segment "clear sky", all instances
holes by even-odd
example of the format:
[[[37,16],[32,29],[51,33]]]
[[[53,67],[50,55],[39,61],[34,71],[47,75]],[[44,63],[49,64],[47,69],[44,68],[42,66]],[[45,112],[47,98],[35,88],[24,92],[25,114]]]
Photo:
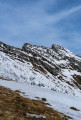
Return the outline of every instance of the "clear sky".
[[[0,0],[0,41],[1,41],[10,45],[12,45],[16,47],[23,47],[21,46],[25,43],[28,43],[34,45],[38,45],[42,46],[51,47],[52,44],[57,44],[62,46],[81,56],[81,0]]]

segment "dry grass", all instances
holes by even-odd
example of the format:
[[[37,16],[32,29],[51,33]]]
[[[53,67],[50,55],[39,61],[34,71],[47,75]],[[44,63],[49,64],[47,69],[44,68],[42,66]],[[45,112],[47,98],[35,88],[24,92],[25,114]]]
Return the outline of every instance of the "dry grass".
[[[78,109],[74,107],[70,107],[70,109],[77,111],[80,111]]]
[[[0,77],[0,79],[8,81],[15,81],[15,80],[3,78],[4,77]]]
[[[42,101],[47,101],[46,98],[42,98]]]
[[[0,77],[0,79],[5,80],[11,81],[2,77]]]
[[[45,120],[43,119],[39,119],[28,117],[27,118],[26,113],[36,114],[38,115],[42,115],[46,116],[46,120],[67,120],[67,118],[62,116],[61,113],[58,112],[46,106],[46,105],[47,104],[42,101],[38,100],[31,100],[27,98],[23,98],[25,97],[20,96],[19,91],[13,91],[7,88],[1,87],[0,88],[0,120]]]

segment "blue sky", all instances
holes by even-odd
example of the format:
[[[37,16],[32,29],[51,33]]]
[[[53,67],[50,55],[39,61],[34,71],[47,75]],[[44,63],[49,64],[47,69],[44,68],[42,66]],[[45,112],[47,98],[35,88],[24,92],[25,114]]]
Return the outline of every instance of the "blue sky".
[[[25,43],[28,43],[34,45],[39,45],[49,47],[51,47],[52,44],[57,44],[62,46],[81,56],[81,0],[0,0],[0,41],[1,41],[10,45],[12,45],[16,47],[23,47],[21,46]]]

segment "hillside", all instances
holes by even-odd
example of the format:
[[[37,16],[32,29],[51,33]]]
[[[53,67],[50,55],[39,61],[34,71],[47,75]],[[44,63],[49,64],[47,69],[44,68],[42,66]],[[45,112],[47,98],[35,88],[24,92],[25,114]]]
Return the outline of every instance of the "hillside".
[[[2,87],[0,85],[0,120],[60,120],[58,119],[63,120],[67,120],[67,119],[66,115],[64,118],[62,114],[46,106],[48,104],[44,103],[44,101],[42,100],[33,100],[26,98],[23,97],[19,95],[20,91],[16,90],[17,91],[13,91],[8,88]]]
[[[35,46],[28,44],[27,43],[23,45],[22,49],[17,48],[10,46],[7,45],[1,42],[0,43],[0,77],[7,79],[14,80],[20,82],[31,83],[29,84],[34,85],[47,88],[51,90],[67,94],[71,95],[80,96],[81,96],[81,57],[78,56],[74,54],[68,50],[60,46],[53,44],[51,48],[47,48],[42,46]]]
[[[22,48],[22,49],[7,45],[1,42],[0,43],[0,119],[3,120],[12,120],[16,119],[19,120],[24,120],[28,119],[32,120],[36,119],[57,120],[61,119],[64,120],[68,119],[79,120],[81,117],[81,66],[81,57],[76,55],[68,50],[60,46],[53,44],[51,48],[47,48],[43,46],[30,45],[30,44],[25,43]]]
[[[14,119],[15,110],[19,109],[18,110],[16,113],[16,116],[20,117],[24,117],[26,118],[28,116],[23,116],[23,112],[28,113],[27,115],[30,117],[33,116],[34,118],[34,113],[36,118],[36,115],[42,115],[46,117],[46,120],[49,118],[49,120],[50,120],[50,118],[54,120],[60,120],[62,117],[62,119],[67,120],[65,119],[72,120],[79,120],[81,117],[81,97],[78,97],[65,94],[50,90],[48,88],[44,88],[32,85],[26,83],[13,81],[8,79],[9,80],[4,79],[0,79],[0,86],[2,86],[7,87],[2,89],[1,89],[0,93],[1,97],[0,96],[0,101],[3,101],[3,103],[5,103],[5,105],[3,104],[1,104],[0,108],[4,109],[4,111],[8,110],[10,114],[11,117],[12,115]],[[23,101],[26,106],[22,109],[23,106],[22,105]],[[44,102],[40,108],[41,101],[41,100],[44,101]],[[58,117],[58,113],[60,113],[61,116],[59,116]],[[50,109],[50,112],[48,107],[52,108],[53,109]],[[28,99],[25,101],[24,101],[26,97]],[[36,100],[38,101],[34,101],[34,104],[32,100]],[[31,107],[30,108],[29,110],[27,106]],[[10,110],[11,109],[14,111],[10,112]],[[17,102],[20,101],[17,105],[16,101]],[[22,114],[19,116],[20,112]],[[5,100],[1,99],[3,97],[4,99]],[[46,107],[44,107],[44,104],[45,104]],[[9,117],[7,114],[7,118]],[[39,120],[37,119],[35,118],[35,120]],[[9,89],[14,90],[12,91]],[[15,104],[13,107],[14,102]],[[30,100],[28,100],[29,97]],[[14,91],[14,95],[13,92],[13,91]],[[17,96],[18,98],[15,97]],[[60,119],[58,118],[60,117]],[[12,120],[14,120],[13,118]],[[19,94],[16,94],[17,93]],[[57,112],[58,111],[60,112]]]

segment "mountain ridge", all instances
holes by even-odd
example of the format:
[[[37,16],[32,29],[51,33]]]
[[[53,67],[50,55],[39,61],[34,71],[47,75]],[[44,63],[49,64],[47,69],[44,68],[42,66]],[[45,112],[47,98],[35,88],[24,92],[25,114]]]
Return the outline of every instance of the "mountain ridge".
[[[7,45],[1,42],[0,43],[0,49],[1,67],[5,66],[3,71],[3,67],[0,71],[0,77],[8,78],[11,79],[19,81],[24,81],[31,84],[40,86],[45,87],[47,87],[52,90],[62,92],[67,94],[71,94],[79,96],[81,95],[81,67],[80,69],[81,63],[81,57],[78,56],[66,49],[60,46],[53,44],[51,48],[49,48],[42,46],[31,45],[27,43],[24,44],[22,48],[22,49]],[[9,66],[9,60],[11,65]],[[8,70],[8,66],[10,69],[11,70]],[[16,70],[17,72],[13,71]],[[17,73],[18,71],[19,73],[19,74]],[[3,74],[7,73],[6,74],[6,75]],[[6,62],[5,60],[6,58]],[[4,60],[4,64],[3,62]],[[12,66],[14,67],[11,67]],[[4,71],[6,72],[3,72]]]

